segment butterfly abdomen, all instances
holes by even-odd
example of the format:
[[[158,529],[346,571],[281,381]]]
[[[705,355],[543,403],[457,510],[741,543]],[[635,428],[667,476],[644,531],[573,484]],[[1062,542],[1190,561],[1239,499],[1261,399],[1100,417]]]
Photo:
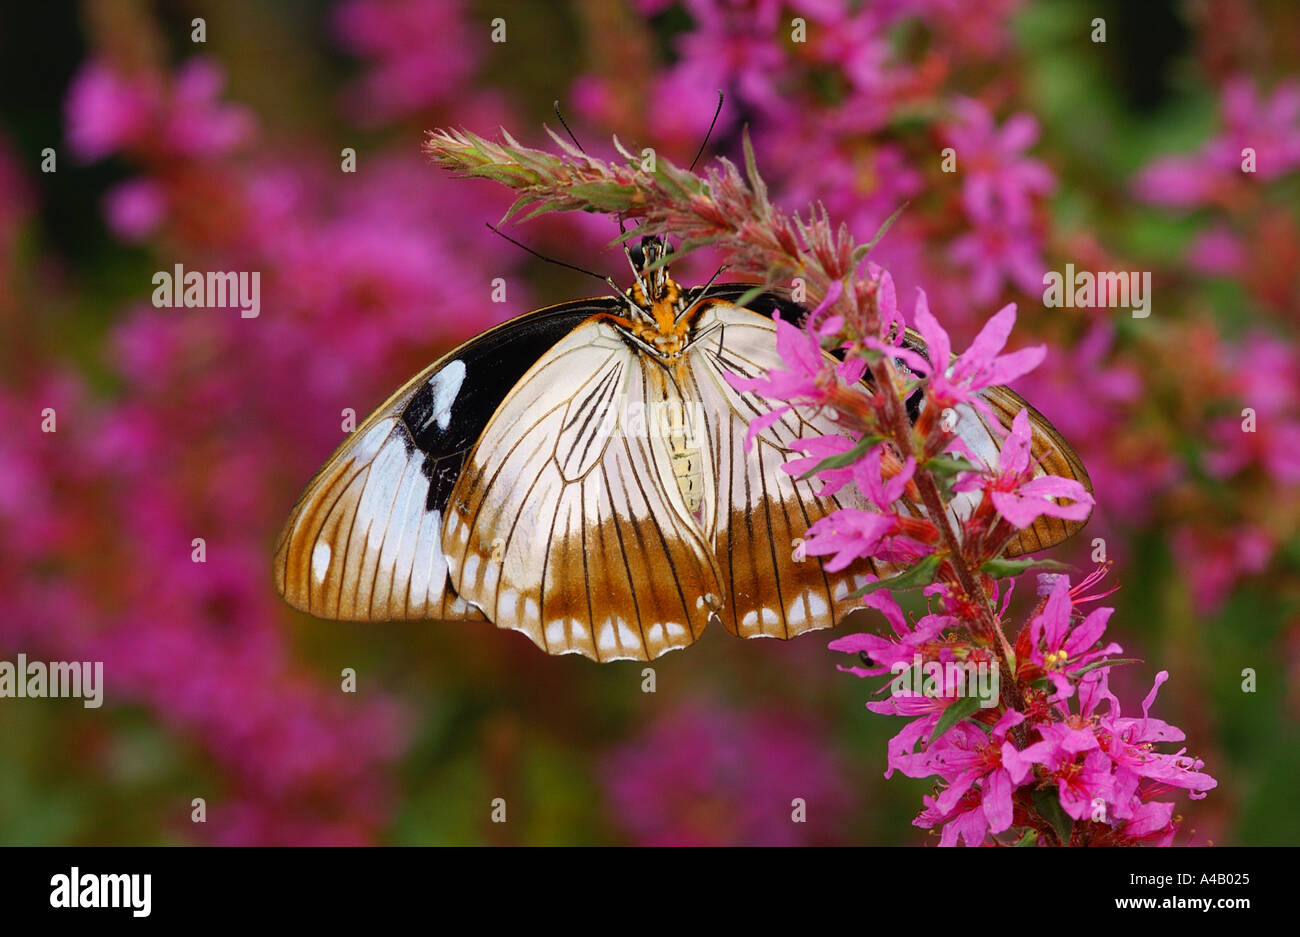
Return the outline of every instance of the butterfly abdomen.
[[[669,449],[674,476],[688,509],[697,520],[701,519],[704,488],[704,465],[702,448],[699,440],[697,407],[692,407],[679,397],[669,397],[663,404],[659,430]]]

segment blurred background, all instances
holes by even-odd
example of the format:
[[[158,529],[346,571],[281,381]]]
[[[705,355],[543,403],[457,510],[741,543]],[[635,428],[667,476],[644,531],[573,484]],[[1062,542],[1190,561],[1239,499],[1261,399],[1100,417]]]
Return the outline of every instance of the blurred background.
[[[724,89],[728,97],[705,157],[735,156],[746,124],[775,197],[791,210],[819,199],[863,241],[904,201],[909,205],[873,256],[894,274],[905,310],[919,285],[959,347],[1006,301],[1021,307],[1014,343],[1048,342],[1049,361],[1017,386],[1082,452],[1100,505],[1084,535],[1056,555],[1087,568],[1100,537],[1119,586],[1108,636],[1143,663],[1116,669],[1111,683],[1134,712],[1159,669],[1172,672],[1154,712],[1179,726],[1220,785],[1205,801],[1180,801],[1184,842],[1230,844],[1297,842],[1300,696],[1300,348],[1300,6],[1284,2],[999,0],[573,0],[569,2],[92,0],[5,5],[0,33],[0,657],[104,661],[104,708],[69,701],[0,700],[0,843],[818,843],[927,844],[934,836],[910,826],[930,782],[883,778],[886,741],[902,724],[863,709],[873,685],[839,672],[825,632],[787,643],[735,640],[717,626],[695,647],[655,662],[657,692],[642,692],[642,665],[544,657],[523,636],[479,624],[321,622],[288,610],[270,588],[270,547],[298,492],[340,440],[345,407],[361,418],[418,369],[469,335],[533,307],[602,292],[577,274],[540,263],[487,231],[511,200],[487,182],[451,181],[420,158],[423,131],[453,125],[543,145],[555,98],[589,152],[611,154],[610,136],[689,164]],[[1115,309],[1044,308],[1041,276],[1068,263],[1080,270],[1152,271],[1150,318]],[[262,313],[152,306],[154,272],[185,269],[260,271]],[[607,217],[554,218],[510,232],[560,259],[624,277]],[[687,283],[713,272],[705,260],[676,271]],[[808,801],[808,823],[789,822],[793,797]],[[489,821],[494,797],[506,798],[508,823]],[[494,277],[507,279],[507,303],[489,301]],[[940,151],[952,146],[959,172],[942,172]],[[1256,172],[1240,171],[1244,146],[1257,151]],[[192,799],[206,799],[206,823],[191,822]],[[339,690],[347,667],[357,670],[357,693]],[[1256,411],[1256,432],[1241,432],[1244,407]],[[207,562],[192,562],[193,538],[204,538]]]

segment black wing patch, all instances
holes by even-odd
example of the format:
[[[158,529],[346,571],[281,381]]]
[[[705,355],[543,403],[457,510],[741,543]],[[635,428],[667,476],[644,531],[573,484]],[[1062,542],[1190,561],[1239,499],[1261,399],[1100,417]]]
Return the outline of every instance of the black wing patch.
[[[578,301],[540,310],[515,319],[461,346],[446,357],[444,367],[428,377],[414,393],[400,413],[414,447],[424,455],[422,473],[430,481],[425,510],[442,510],[463,467],[464,459],[507,394],[537,360],[587,318],[618,307],[616,299]],[[439,383],[439,375],[458,365],[463,368],[453,400],[446,399],[447,383]]]

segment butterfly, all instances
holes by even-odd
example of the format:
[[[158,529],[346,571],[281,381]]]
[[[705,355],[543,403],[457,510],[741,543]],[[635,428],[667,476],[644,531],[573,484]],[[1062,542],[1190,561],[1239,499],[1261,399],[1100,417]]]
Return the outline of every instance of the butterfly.
[[[790,321],[806,314],[800,306],[770,291],[737,306],[749,283],[682,288],[668,275],[666,239],[646,238],[628,251],[635,283],[619,295],[569,302],[534,311],[492,328],[427,366],[370,415],[323,465],[294,506],[274,549],[273,583],[289,605],[318,617],[345,620],[485,620],[523,633],[548,654],[578,653],[597,661],[648,660],[694,643],[713,620],[737,636],[791,638],[807,631],[834,627],[861,602],[853,594],[875,576],[891,574],[882,565],[831,572],[799,549],[809,525],[840,508],[865,507],[850,485],[827,497],[783,469],[800,438],[840,432],[828,413],[787,411],[745,447],[747,426],[777,405],[728,384],[728,372],[753,378],[783,364],[776,350],[775,313]],[[1022,407],[1029,410],[1037,471],[1091,483],[1077,454],[1044,417],[1004,386],[981,392],[992,417],[964,404],[954,430],[980,459],[995,461],[1005,429]],[[1032,552],[1062,542],[1086,523],[1043,517],[1012,541],[1006,555]],[[949,509],[959,519],[974,506],[955,498]],[[918,336],[909,332],[906,344],[923,349]]]

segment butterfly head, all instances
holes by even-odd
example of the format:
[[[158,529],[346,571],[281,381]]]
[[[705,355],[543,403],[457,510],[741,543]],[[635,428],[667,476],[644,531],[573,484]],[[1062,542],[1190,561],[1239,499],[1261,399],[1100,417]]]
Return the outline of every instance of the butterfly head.
[[[694,305],[694,297],[673,280],[664,261],[672,252],[666,238],[646,236],[626,251],[633,270],[634,284],[623,294],[630,308],[633,335],[669,358],[679,356],[689,342],[692,318],[688,313]]]

